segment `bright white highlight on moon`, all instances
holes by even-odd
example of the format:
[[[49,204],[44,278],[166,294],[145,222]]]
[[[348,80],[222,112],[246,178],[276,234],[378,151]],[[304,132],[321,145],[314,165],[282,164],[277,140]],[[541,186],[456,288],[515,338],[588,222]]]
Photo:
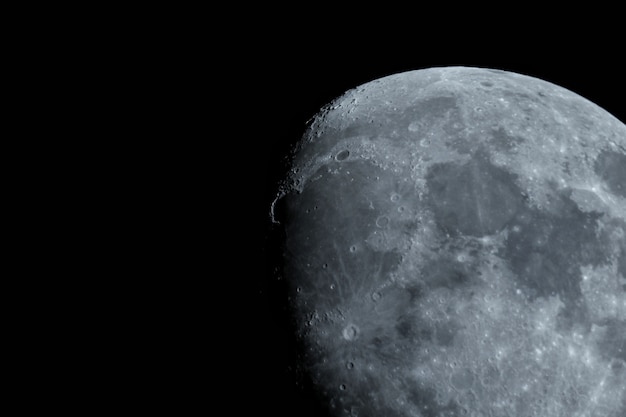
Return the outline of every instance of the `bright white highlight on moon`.
[[[292,299],[305,351],[301,368],[309,375],[333,416],[438,417],[622,417],[626,414],[626,125],[591,102],[554,84],[518,74],[475,68],[454,67],[423,70],[385,77],[347,92],[321,111],[312,122],[293,154],[294,169],[282,186],[272,208],[273,221],[285,228],[285,274],[297,289]],[[283,218],[275,215],[280,205]]]

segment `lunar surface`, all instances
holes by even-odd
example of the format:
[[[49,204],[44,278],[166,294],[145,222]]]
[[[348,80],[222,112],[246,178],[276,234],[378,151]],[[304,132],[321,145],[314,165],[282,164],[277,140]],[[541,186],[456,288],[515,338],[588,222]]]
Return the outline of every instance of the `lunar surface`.
[[[309,376],[333,416],[414,417],[626,417],[626,125],[597,105],[562,87],[521,74],[480,68],[448,67],[414,71],[389,76],[355,88],[323,108],[311,122],[293,152],[291,168],[271,208],[272,220],[284,235],[284,275],[293,290],[290,297],[302,347],[302,368]]]

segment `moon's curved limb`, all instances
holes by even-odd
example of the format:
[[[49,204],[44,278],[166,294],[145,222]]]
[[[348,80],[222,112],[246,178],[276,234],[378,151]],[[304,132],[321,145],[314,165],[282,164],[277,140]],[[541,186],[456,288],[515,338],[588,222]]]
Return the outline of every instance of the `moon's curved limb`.
[[[449,416],[474,415],[618,417],[626,414],[626,190],[626,125],[586,99],[551,83],[518,74],[474,68],[453,67],[424,70],[394,75],[357,87],[328,105],[315,117],[294,153],[293,170],[275,202],[285,206],[285,273],[299,290],[294,296],[302,337],[307,346],[305,366],[328,401],[333,415],[359,416]]]

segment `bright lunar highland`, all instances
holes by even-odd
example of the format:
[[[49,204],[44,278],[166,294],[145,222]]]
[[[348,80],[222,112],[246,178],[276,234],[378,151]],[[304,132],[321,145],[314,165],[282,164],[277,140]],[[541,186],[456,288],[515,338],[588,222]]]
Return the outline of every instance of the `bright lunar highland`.
[[[291,168],[271,208],[272,219],[283,236],[283,275],[292,288],[290,298],[302,347],[302,369],[309,375],[330,415],[355,417],[626,417],[626,125],[603,109],[571,91],[540,79],[505,71],[464,67],[446,67],[413,71],[384,77],[349,91],[326,106],[313,118],[291,155]]]

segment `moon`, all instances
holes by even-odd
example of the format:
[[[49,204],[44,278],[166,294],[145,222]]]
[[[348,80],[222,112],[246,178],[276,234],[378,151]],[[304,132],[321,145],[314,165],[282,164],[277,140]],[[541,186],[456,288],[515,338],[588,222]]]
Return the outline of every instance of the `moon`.
[[[438,417],[621,417],[626,415],[626,125],[600,107],[565,88],[526,75],[484,68],[440,67],[395,74],[361,85],[329,103],[313,118],[291,154],[291,166],[271,207],[271,220],[284,236],[282,271],[292,290],[289,297],[301,347],[301,369],[308,375],[331,416]]]

